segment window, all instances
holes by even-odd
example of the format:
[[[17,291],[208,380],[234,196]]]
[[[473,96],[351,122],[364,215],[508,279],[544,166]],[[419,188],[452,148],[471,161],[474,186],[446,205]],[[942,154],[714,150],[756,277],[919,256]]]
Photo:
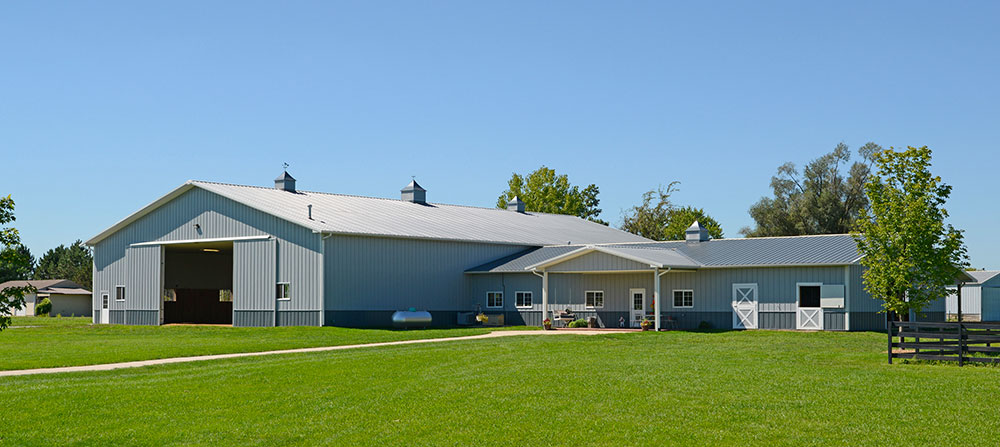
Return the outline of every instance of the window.
[[[106,291],[102,291],[102,309],[108,309],[109,307],[109,295]]]
[[[124,301],[126,296],[125,291],[125,286],[116,286],[115,291],[116,301]]]
[[[276,299],[281,300],[291,300],[290,291],[290,283],[284,282],[286,283],[277,283],[276,288]]]
[[[604,291],[586,291],[585,294],[586,307],[591,308],[603,308],[604,304]]]
[[[678,308],[689,308],[693,307],[693,290],[673,290],[673,307]]]
[[[643,311],[644,302],[643,304],[644,298],[644,293],[636,292],[632,292],[633,306],[633,310],[639,311]]]
[[[175,302],[176,300],[176,293],[175,289],[165,289],[164,292],[163,297],[163,301],[168,302]]]
[[[799,285],[799,300],[798,307],[803,308],[816,308],[821,307],[821,301],[820,297],[821,285]]]
[[[515,301],[516,307],[523,308],[528,308],[532,307],[532,292],[515,292]]]
[[[503,307],[503,292],[487,292],[487,308],[499,308]]]
[[[219,301],[222,302],[232,302],[233,300],[232,290],[226,289],[223,289],[219,290]],[[286,292],[287,294],[287,289]]]

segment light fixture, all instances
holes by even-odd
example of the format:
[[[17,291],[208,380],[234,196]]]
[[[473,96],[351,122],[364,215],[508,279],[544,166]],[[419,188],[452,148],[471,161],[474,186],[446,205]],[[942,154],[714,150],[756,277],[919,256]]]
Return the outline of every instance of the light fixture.
[[[219,249],[209,248],[203,248],[202,251],[207,252],[217,253],[221,251]]]

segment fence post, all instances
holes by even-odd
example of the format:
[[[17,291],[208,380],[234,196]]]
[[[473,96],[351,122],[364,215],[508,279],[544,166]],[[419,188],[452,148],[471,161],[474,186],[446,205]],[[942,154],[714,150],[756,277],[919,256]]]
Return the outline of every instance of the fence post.
[[[965,337],[965,329],[963,324],[960,321],[958,324],[959,331],[958,352],[959,358],[958,362],[960,367],[964,365],[964,361],[965,343],[964,341]]]
[[[887,311],[886,314],[887,316],[886,323],[888,338],[888,364],[892,365],[893,351],[892,353],[893,326],[893,322],[891,314],[891,311]]]

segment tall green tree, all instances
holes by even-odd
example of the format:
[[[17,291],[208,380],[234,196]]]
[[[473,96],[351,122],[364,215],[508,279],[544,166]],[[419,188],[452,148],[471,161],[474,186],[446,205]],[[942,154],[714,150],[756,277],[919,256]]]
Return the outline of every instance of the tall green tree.
[[[845,143],[838,144],[833,151],[808,163],[800,173],[794,163],[788,162],[778,168],[777,174],[771,178],[772,197],[763,197],[750,208],[749,212],[756,224],[754,228],[746,227],[739,232],[748,237],[785,236],[816,234],[840,234],[850,232],[856,219],[869,204],[864,192],[864,186],[871,172],[871,155],[882,150],[877,144],[869,142],[857,150],[861,159],[851,164],[851,152]]]
[[[25,245],[19,243],[15,246],[7,246],[1,250],[6,253],[0,254],[0,283],[13,280],[26,280],[32,278],[35,260],[30,251]]]
[[[853,234],[862,257],[860,263],[866,267],[863,277],[865,286],[870,295],[882,300],[884,308],[906,319],[910,310],[919,312],[932,301],[942,298],[949,293],[946,287],[954,285],[957,277],[968,264],[962,231],[945,222],[949,215],[944,206],[951,193],[952,188],[930,172],[932,152],[926,146],[918,148],[909,147],[900,153],[892,149],[875,153],[873,158],[877,171],[864,186],[871,209],[862,209]]]
[[[496,206],[500,208],[506,208],[509,201],[516,197],[525,203],[526,211],[573,215],[599,223],[609,225],[598,217],[602,211],[599,207],[599,188],[594,183],[582,188],[571,184],[566,174],[558,175],[555,170],[542,165],[540,168],[526,175],[514,173],[509,181],[507,190],[503,191],[498,198]]]
[[[707,229],[709,235],[714,239],[720,239],[724,237],[721,225],[713,218],[705,213],[704,209],[687,206],[676,208],[668,212],[667,224],[663,232],[663,240],[684,240],[686,237],[686,229],[696,221],[703,227]]]
[[[34,275],[34,279],[67,279],[75,282],[88,289],[92,288],[93,256],[90,248],[83,244],[82,240],[78,240],[69,246],[61,245],[48,251],[39,259]]]
[[[8,196],[0,198],[0,264],[11,267],[16,270],[22,268],[30,268],[29,260],[22,255],[16,248],[21,245],[18,229],[7,225],[15,221],[14,209],[15,203],[9,194]],[[22,287],[7,287],[0,290],[0,330],[7,328],[11,321],[11,317],[15,309],[23,308],[25,304],[24,295],[34,292],[34,287],[29,285]]]

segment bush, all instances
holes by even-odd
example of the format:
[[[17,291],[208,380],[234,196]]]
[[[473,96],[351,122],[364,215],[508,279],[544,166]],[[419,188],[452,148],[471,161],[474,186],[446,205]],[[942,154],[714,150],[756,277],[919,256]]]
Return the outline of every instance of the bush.
[[[568,327],[573,328],[584,328],[588,327],[588,324],[586,320],[582,319],[578,319],[569,323]]]
[[[713,325],[709,322],[705,321],[701,321],[698,326],[699,331],[700,330],[709,330],[713,329]]]
[[[47,315],[51,312],[52,306],[51,302],[48,298],[44,298],[36,304],[35,309],[35,315],[38,316]]]

